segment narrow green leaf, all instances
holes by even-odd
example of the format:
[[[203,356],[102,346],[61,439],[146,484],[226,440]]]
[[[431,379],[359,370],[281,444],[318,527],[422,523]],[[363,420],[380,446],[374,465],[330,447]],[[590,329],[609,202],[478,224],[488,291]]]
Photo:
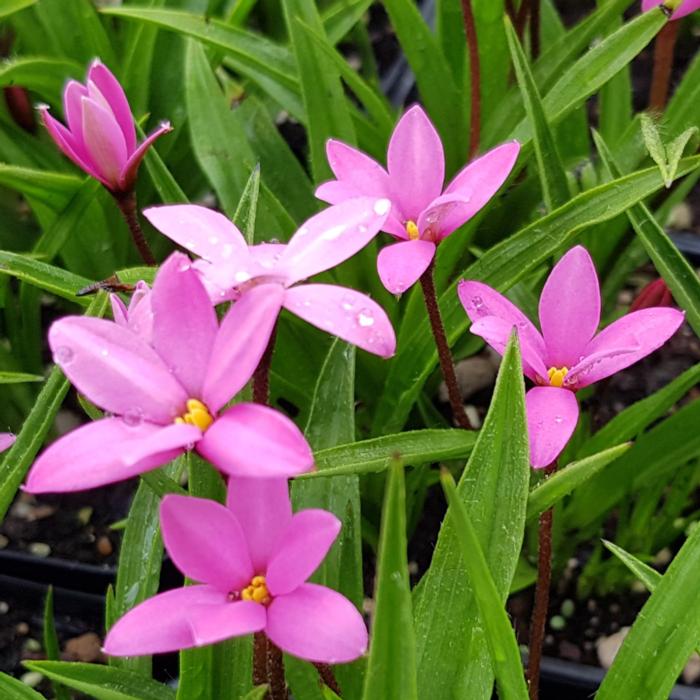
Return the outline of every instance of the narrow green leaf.
[[[489,572],[489,566],[480,543],[480,538],[457,491],[454,480],[449,471],[443,469],[441,476],[442,485],[450,508],[450,512],[460,545],[463,565],[471,584],[485,630],[485,635],[492,661],[500,698],[504,700],[518,699],[527,699],[528,695],[520,653],[513,629],[503,604],[502,596]]]
[[[39,382],[44,381],[44,377],[42,376],[17,372],[0,371],[0,384],[9,384],[29,382]]]
[[[25,666],[65,685],[85,693],[98,700],[175,700],[175,692],[169,687],[137,674],[122,669],[94,664],[51,661],[25,661]]]
[[[404,469],[400,459],[395,459],[390,467],[385,489],[374,599],[375,603],[370,650],[363,695],[364,700],[379,698],[386,700],[417,700],[416,655],[407,554],[406,525],[406,502]]]
[[[55,661],[59,661],[60,649],[55,626],[53,598],[53,586],[49,586],[45,601],[43,627],[43,636],[44,648],[48,660]],[[57,700],[70,700],[70,696],[66,687],[57,682],[53,682],[53,689]]]
[[[44,700],[44,696],[35,691],[31,688],[20,681],[4,673],[0,672],[0,691],[4,700]]]
[[[622,548],[611,542],[603,539],[603,545],[623,563],[644,585],[650,592],[654,591],[657,585],[662,580],[662,574],[632,555]]]
[[[669,188],[675,178],[675,171],[687,145],[698,133],[698,127],[691,127],[683,132],[666,146],[662,141],[658,125],[650,115],[642,112],[640,119],[642,134],[646,147],[651,157],[661,170],[666,187]]]
[[[257,165],[252,172],[246,184],[233,217],[233,221],[243,233],[249,246],[255,244],[255,226],[259,194],[260,190],[260,169]]]
[[[75,176],[0,163],[0,185],[4,186],[19,192],[25,196],[32,197],[55,211],[61,210],[80,185],[81,180]]]
[[[330,7],[322,11],[322,18],[326,35],[333,46],[339,43],[362,18],[366,13],[374,0],[341,0]]]
[[[241,696],[240,700],[263,700],[266,696],[269,686],[266,684],[255,687],[249,692],[242,696]]]
[[[12,14],[35,4],[39,0],[6,0],[0,10],[0,17],[4,18]]]
[[[4,61],[0,67],[0,86],[20,85],[41,95],[44,99],[49,100],[53,103],[59,103],[67,77],[80,78],[84,72],[84,67],[76,61],[54,58],[32,57],[22,57]]]
[[[152,490],[154,494],[161,498],[170,493],[182,495],[186,495],[187,491],[178,484],[174,479],[169,476],[163,468],[148,471],[141,475],[141,480]]]
[[[162,202],[170,204],[181,203],[188,203],[188,199],[156,150],[155,146],[151,146],[147,151],[144,159],[144,163],[149,176],[154,186],[160,197]],[[136,127],[139,140],[144,140],[146,135],[141,127],[137,123]]]

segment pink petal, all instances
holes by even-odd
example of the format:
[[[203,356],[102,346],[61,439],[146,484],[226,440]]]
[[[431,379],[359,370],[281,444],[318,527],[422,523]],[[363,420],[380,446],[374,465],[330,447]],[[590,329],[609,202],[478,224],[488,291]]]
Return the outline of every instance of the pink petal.
[[[203,400],[212,412],[216,412],[236,395],[251,378],[266,349],[282,305],[284,290],[280,285],[268,284],[254,287],[244,294],[239,301],[235,302],[224,318],[215,339],[208,364],[203,367],[206,372],[203,382]]]
[[[240,524],[245,534],[255,572],[261,574],[267,570],[268,561],[292,518],[291,503],[287,479],[242,478],[233,476],[229,478],[227,496],[227,506],[232,512]]]
[[[82,99],[88,96],[88,89],[83,85],[72,79],[65,87],[63,97],[64,115],[68,129],[73,136],[81,154],[85,147],[83,139],[83,128]]]
[[[143,281],[139,281],[131,297],[127,313],[127,325],[130,330],[144,339],[147,343],[151,344],[153,332],[152,289]]]
[[[602,353],[609,355],[580,375],[577,380],[579,389],[611,375],[633,364],[651,353],[665,343],[676,331],[684,320],[684,314],[676,309],[665,307],[644,309],[625,315],[601,331],[585,348],[583,354],[587,356]],[[630,353],[624,350],[634,348]]]
[[[352,197],[365,196],[377,198],[389,198],[391,193],[389,176],[385,169],[373,159],[362,152],[338,140],[328,139],[326,146],[326,152],[329,165],[337,179],[343,183],[348,189],[353,191]]]
[[[225,473],[236,476],[262,478],[291,477],[310,470],[313,465],[313,456],[310,448],[302,433],[290,419],[269,407],[257,404],[241,403],[230,408],[211,425],[197,445],[198,452]]]
[[[11,433],[0,433],[0,453],[6,450],[13,445],[16,439],[15,435]]]
[[[118,418],[106,418],[82,426],[58,439],[40,455],[30,470],[25,489],[31,493],[64,492],[83,490],[126,479],[167,463],[183,452],[186,446],[198,437],[199,431],[192,426],[174,424],[165,428],[147,422],[131,425]]]
[[[385,288],[395,294],[401,294],[414,284],[421,276],[429,266],[435,254],[436,247],[433,242],[425,240],[416,240],[412,241],[404,241],[384,247],[380,252],[377,259],[378,274]]]
[[[165,547],[178,568],[191,579],[209,584],[226,593],[240,590],[250,583],[254,573],[244,532],[232,512],[224,506],[212,500],[170,494],[163,498],[160,508],[160,521]]]
[[[315,326],[367,351],[385,358],[393,356],[396,346],[396,340],[393,328],[384,310],[375,302],[366,295],[351,289],[334,285],[316,284],[304,284],[288,289],[284,297],[284,307]]]
[[[197,647],[212,644],[235,637],[261,631],[266,627],[267,616],[266,607],[252,601],[242,601],[230,602],[219,604],[196,604],[190,607],[187,615]]]
[[[534,329],[527,326],[519,327],[511,321],[495,316],[486,316],[478,319],[473,323],[470,329],[472,333],[481,337],[502,356],[513,329],[517,329],[521,353],[524,374],[535,382],[538,377],[548,379],[547,369],[538,350],[538,342],[539,336]]]
[[[520,149],[520,144],[516,141],[511,141],[496,147],[469,164],[456,175],[445,190],[444,194],[459,195],[469,202],[471,211],[466,218],[470,218],[486,205],[503,184],[510,174],[516,162]]]
[[[579,410],[574,393],[567,389],[547,386],[531,388],[526,395],[526,409],[530,447],[530,460],[533,468],[543,468],[554,462],[566,445],[574,431],[578,420]]]
[[[550,366],[571,368],[578,362],[587,344],[593,337],[600,321],[600,296],[598,279],[593,262],[586,249],[581,246],[575,246],[564,255],[554,267],[543,288],[539,304],[539,316],[546,349],[546,364]]]
[[[248,264],[248,249],[243,236],[233,223],[225,216],[208,208],[196,205],[181,204],[152,207],[144,210],[144,215],[155,228],[179,245],[211,262],[232,263],[239,261],[243,264]]]
[[[240,293],[236,288],[231,286],[232,279],[231,268],[214,263],[210,263],[202,258],[198,258],[192,264],[192,268],[200,275],[200,280],[204,286],[213,306],[229,301],[233,301],[241,297]]]
[[[87,317],[66,317],[54,323],[49,330],[49,342],[56,362],[78,390],[103,409],[118,415],[144,419],[163,424],[169,423],[182,413],[188,396],[153,349],[140,337],[111,321]]]
[[[95,84],[109,105],[120,127],[124,137],[128,154],[132,153],[136,146],[136,137],[133,116],[127,98],[121,85],[112,73],[99,60],[95,60],[89,69],[87,78]]]
[[[226,596],[212,587],[195,585],[176,589],[154,596],[132,609],[116,622],[109,631],[104,642],[104,652],[112,656],[135,656],[170,652],[195,646],[196,642],[189,620],[189,613],[193,607],[206,604],[214,605],[226,603]]]
[[[128,191],[133,188],[139,166],[148,149],[159,137],[173,130],[170,122],[165,121],[160,124],[158,128],[153,132],[131,153],[123,167],[119,176],[119,183],[121,191]]]
[[[439,135],[421,107],[416,105],[406,112],[395,127],[388,146],[388,171],[391,179],[393,195],[390,199],[398,203],[402,220],[417,220],[419,213],[441,194],[444,177],[444,153]]]
[[[128,328],[128,309],[117,293],[110,293],[110,302],[114,321],[117,325]]]
[[[680,19],[700,8],[700,0],[686,0],[682,2],[673,14],[671,19],[675,20]],[[642,10],[645,12],[657,6],[662,4],[663,0],[642,0]]]
[[[636,344],[625,347],[617,347],[604,349],[585,356],[572,368],[567,373],[563,381],[563,387],[575,390],[582,388],[593,382],[586,381],[589,374],[593,372],[602,363],[607,364],[614,358],[636,352],[639,348],[639,344]]]
[[[473,214],[471,202],[458,194],[441,195],[429,205],[420,215],[417,222],[421,237],[431,241],[438,241],[442,240],[467,221]]]
[[[330,512],[318,509],[311,509],[296,513],[278,543],[276,551],[267,568],[266,579],[268,589],[274,597],[290,593],[307,580],[322,562],[339,533],[341,528],[341,522]]]
[[[192,268],[190,258],[180,253],[173,253],[160,268],[155,280],[151,297],[153,316],[153,347],[191,398],[202,399],[204,382],[218,329],[217,317],[208,295],[196,272]],[[218,409],[209,407],[213,411]]]
[[[293,236],[279,260],[279,265],[287,271],[289,284],[302,280],[333,267],[348,259],[368,244],[381,228],[389,212],[391,204],[387,199],[363,197],[350,200],[330,207],[307,220]]]
[[[91,99],[83,96],[82,102],[83,138],[86,150],[99,172],[113,190],[118,188],[119,176],[128,156],[123,134],[113,115]]]
[[[368,640],[367,630],[361,614],[347,598],[328,588],[306,582],[289,594],[274,598],[268,609],[268,619],[265,632],[272,641],[284,651],[306,660],[332,664],[349,662],[363,655],[366,651]]]

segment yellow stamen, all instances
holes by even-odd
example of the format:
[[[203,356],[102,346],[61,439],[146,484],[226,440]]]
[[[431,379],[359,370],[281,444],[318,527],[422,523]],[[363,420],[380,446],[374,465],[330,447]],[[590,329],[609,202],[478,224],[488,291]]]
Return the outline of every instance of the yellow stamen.
[[[420,233],[416,222],[412,220],[408,220],[405,225],[406,231],[410,240],[418,240],[420,237]]]
[[[264,605],[268,605],[272,600],[266,585],[265,577],[259,575],[252,578],[250,585],[243,589],[241,593],[241,599],[255,602]]]
[[[570,370],[565,366],[560,368],[552,367],[547,370],[550,386],[562,388],[564,379]]]
[[[206,405],[197,399],[190,399],[186,402],[187,412],[181,416],[175,418],[174,422],[180,424],[189,424],[197,427],[204,433],[214,420]]]

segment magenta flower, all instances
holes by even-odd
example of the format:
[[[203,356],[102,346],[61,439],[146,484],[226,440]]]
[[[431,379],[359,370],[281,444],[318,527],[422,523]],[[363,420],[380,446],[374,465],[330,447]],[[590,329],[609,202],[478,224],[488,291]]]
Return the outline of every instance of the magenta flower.
[[[686,16],[700,8],[700,0],[683,0],[673,13],[671,19],[676,20]],[[644,13],[655,7],[663,4],[665,0],[642,0],[642,9]]]
[[[326,284],[297,284],[309,277],[329,269],[348,259],[366,245],[380,229],[388,213],[390,204],[387,200],[364,197],[329,208],[307,220],[287,244],[265,243],[249,247],[235,225],[223,215],[203,207],[191,205],[158,206],[145,210],[144,214],[154,226],[181,246],[202,258],[193,265],[200,272],[214,303],[241,298],[261,284],[277,287],[285,308],[315,326],[372,353],[386,358],[394,354],[396,342],[393,328],[384,310],[367,296],[349,288]]]
[[[672,308],[648,308],[625,315],[597,334],[600,318],[600,296],[598,280],[592,258],[582,246],[576,246],[565,254],[554,267],[543,288],[539,304],[540,333],[529,319],[505,297],[487,285],[474,281],[462,281],[458,288],[459,297],[472,323],[471,332],[481,337],[498,352],[502,354],[513,327],[518,331],[524,374],[538,385],[527,392],[526,401],[531,463],[536,469],[551,464],[562,451],[575,429],[579,412],[575,392],[631,365],[660,347],[681,325],[685,314]]]
[[[89,68],[85,85],[71,79],[64,91],[64,114],[68,128],[49,115],[47,106],[41,107],[43,121],[50,135],[60,150],[85,172],[99,180],[113,193],[126,193],[132,190],[139,165],[150,145],[161,135],[171,130],[170,124],[165,122],[138,146],[137,142],[133,116],[123,89],[115,77],[99,60],[95,60]]]
[[[76,429],[51,445],[38,459],[29,473],[26,490],[35,493],[80,490],[124,479],[165,464],[191,447],[225,473],[254,477],[288,477],[311,469],[314,460],[307,442],[294,423],[271,407],[241,402],[224,411],[226,404],[250,379],[266,347],[280,307],[281,294],[275,285],[262,285],[232,307],[220,324],[206,292],[187,257],[175,252],[161,267],[150,295],[153,314],[151,343],[128,327],[106,320],[87,317],[66,317],[52,324],[48,339],[56,362],[81,393],[111,415]]]
[[[151,288],[143,281],[139,281],[136,286],[131,296],[128,308],[117,294],[111,294],[110,299],[114,320],[118,325],[128,328],[133,332],[141,337],[150,344],[152,340],[153,326],[153,313],[151,303]]]
[[[163,499],[160,512],[162,533],[166,549],[177,566],[187,577],[202,583],[159,594],[132,609],[112,627],[105,640],[104,651],[109,655],[126,656],[160,653],[215,643],[233,637],[261,631],[282,650],[306,660],[325,663],[341,663],[354,660],[366,651],[368,634],[361,615],[350,601],[335,591],[306,581],[322,561],[340,531],[340,522],[333,514],[322,510],[305,510],[292,515],[286,480],[231,478],[228,507],[209,500],[170,494]]]
[[[0,453],[6,450],[13,445],[16,439],[15,435],[11,433],[0,433]]]
[[[515,141],[498,146],[470,164],[457,174],[443,191],[445,168],[443,147],[439,135],[420,106],[414,106],[400,119],[390,139],[387,156],[387,170],[365,154],[339,141],[329,140],[327,144],[328,161],[337,179],[321,184],[316,191],[317,197],[333,205],[362,195],[388,198],[391,202],[391,211],[382,228],[400,241],[381,250],[377,259],[378,271],[383,284],[392,293],[402,293],[417,281],[433,260],[438,244],[483,208],[507,178],[515,163],[520,147]]]

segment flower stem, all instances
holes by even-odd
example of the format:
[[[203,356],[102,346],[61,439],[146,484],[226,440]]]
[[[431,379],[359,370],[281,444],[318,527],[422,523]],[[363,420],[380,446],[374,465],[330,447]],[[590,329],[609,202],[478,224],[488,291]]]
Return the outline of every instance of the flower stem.
[[[252,675],[253,685],[256,686],[267,683],[268,672],[267,665],[267,638],[264,632],[256,632],[254,636],[253,661],[253,670]]]
[[[321,663],[314,663],[320,678],[325,685],[337,695],[341,698],[341,691],[332,669],[330,665]]]
[[[522,0],[516,19],[515,27],[518,38],[522,41],[530,10],[531,0]]]
[[[156,265],[156,261],[143,233],[138,220],[136,193],[132,190],[124,193],[119,193],[111,192],[124,218],[131,233],[133,241],[143,261],[147,265],[152,266]]]
[[[481,98],[480,63],[476,27],[471,0],[461,0],[462,9],[466,38],[469,52],[471,99],[470,126],[470,138],[469,159],[473,158],[478,151],[480,138]]]
[[[434,267],[433,260],[421,277],[420,281],[428,314],[438,353],[441,370],[446,384],[454,421],[462,428],[468,430],[473,429],[464,410],[462,399],[455,372],[453,361],[440,312],[433,279]]]
[[[253,673],[252,678],[254,686],[268,684],[269,689],[266,695],[266,700],[287,700],[288,695],[285,682],[283,658],[281,650],[268,639],[264,632],[256,632],[254,636],[253,665]]]
[[[680,23],[676,21],[668,21],[658,34],[655,41],[653,70],[649,101],[649,108],[654,111],[661,112],[665,108],[669,91],[669,86],[673,63],[674,51]]]
[[[267,347],[253,375],[253,399],[255,403],[259,403],[265,405],[269,404],[269,377],[276,336],[276,326],[270,336]]]
[[[539,684],[540,666],[546,621],[548,609],[551,578],[553,507],[541,514],[539,519],[538,540],[538,569],[535,593],[534,609],[531,618],[527,675],[530,700],[537,700],[539,692]],[[557,461],[545,468],[545,479],[557,470]]]

